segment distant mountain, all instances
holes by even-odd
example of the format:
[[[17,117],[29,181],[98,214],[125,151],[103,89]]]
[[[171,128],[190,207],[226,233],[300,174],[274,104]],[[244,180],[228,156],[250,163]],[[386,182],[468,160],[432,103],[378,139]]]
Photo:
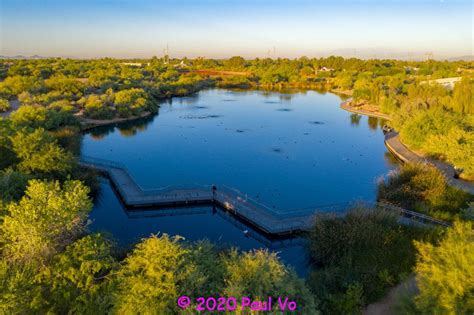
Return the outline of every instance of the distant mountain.
[[[29,56],[18,55],[12,56],[8,56],[0,55],[0,59],[46,59],[51,57],[46,57],[37,55]]]
[[[474,61],[474,56],[472,55],[466,55],[464,56],[448,58],[447,60],[450,61]]]

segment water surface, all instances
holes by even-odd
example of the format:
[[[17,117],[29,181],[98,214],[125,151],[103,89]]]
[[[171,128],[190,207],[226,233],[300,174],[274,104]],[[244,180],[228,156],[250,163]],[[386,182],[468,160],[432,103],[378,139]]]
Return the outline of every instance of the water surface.
[[[339,108],[340,98],[332,94],[319,94],[313,91],[295,94],[267,93],[258,91],[238,92],[223,90],[207,90],[192,97],[175,98],[169,103],[162,104],[158,115],[144,122],[138,122],[102,131],[98,130],[85,136],[82,153],[86,155],[119,161],[125,164],[138,183],[146,189],[176,184],[213,184],[230,186],[267,205],[277,209],[286,210],[359,200],[373,200],[375,196],[375,179],[389,170],[391,166],[387,158],[379,120],[349,113]]]
[[[321,94],[313,91],[292,94],[255,91],[240,92],[224,90],[206,90],[191,97],[175,98],[161,105],[159,114],[142,120],[94,130],[84,136],[81,154],[122,162],[142,188],[151,188],[177,184],[211,184],[230,186],[267,205],[280,211],[284,211],[358,200],[375,200],[375,179],[395,166],[383,143],[382,121],[346,112],[339,108],[340,98],[332,94]],[[179,234],[192,241],[206,238],[222,246],[237,246],[244,250],[266,247],[276,248],[285,262],[292,265],[301,275],[305,272],[305,251],[302,245],[279,248],[247,227],[210,207],[179,209],[172,211],[127,211],[119,201],[108,182],[104,180],[100,197],[91,214],[91,229],[109,231],[121,245],[128,246],[153,233]],[[243,234],[243,230],[251,230],[250,238]]]

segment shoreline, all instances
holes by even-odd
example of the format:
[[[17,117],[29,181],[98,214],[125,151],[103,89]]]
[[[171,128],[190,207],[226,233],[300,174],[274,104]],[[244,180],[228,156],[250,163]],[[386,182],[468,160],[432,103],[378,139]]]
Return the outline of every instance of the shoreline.
[[[353,99],[348,99],[340,104],[340,107],[345,110],[353,113],[360,114],[372,117],[381,118],[386,120],[390,120],[390,116],[389,115],[378,112],[374,112],[366,110],[354,108],[354,107],[349,105],[352,100]]]
[[[144,112],[137,116],[135,116],[123,118],[118,117],[113,119],[103,120],[87,118],[77,117],[80,121],[81,127],[81,132],[92,130],[92,129],[105,126],[118,124],[121,123],[128,122],[148,117],[155,113],[149,112]]]
[[[384,140],[384,144],[393,156],[403,163],[427,163],[436,167],[445,177],[449,185],[450,185],[468,192],[474,195],[474,182],[466,180],[455,178],[455,172],[454,167],[452,164],[439,160],[419,155],[401,142],[398,132],[394,131],[389,132],[385,133]],[[348,105],[349,101],[345,101],[339,106],[344,110],[358,114],[390,120],[389,116],[385,114],[359,110]]]

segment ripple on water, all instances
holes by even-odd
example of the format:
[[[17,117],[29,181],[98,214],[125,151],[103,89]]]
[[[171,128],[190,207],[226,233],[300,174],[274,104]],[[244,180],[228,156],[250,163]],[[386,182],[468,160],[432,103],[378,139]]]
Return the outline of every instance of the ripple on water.
[[[216,118],[223,117],[220,115],[205,115],[199,116],[190,115],[186,116],[181,116],[178,118],[185,119],[203,119]]]

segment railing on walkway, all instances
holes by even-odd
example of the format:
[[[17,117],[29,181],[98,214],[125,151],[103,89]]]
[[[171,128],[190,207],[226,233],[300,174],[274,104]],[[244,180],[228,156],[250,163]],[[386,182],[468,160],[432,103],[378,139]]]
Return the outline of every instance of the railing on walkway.
[[[214,192],[213,186],[197,184],[189,185],[172,185],[155,189],[144,189],[137,184],[125,166],[121,163],[87,156],[83,156],[80,161],[82,165],[100,170],[108,173],[109,177],[118,191],[127,206],[154,206],[176,204],[183,205],[202,202],[216,203],[230,212],[245,219],[265,232],[271,234],[290,233],[309,229],[313,221],[315,214],[323,212],[343,215],[348,209],[362,205],[384,209],[423,223],[434,224],[448,227],[450,224],[423,214],[385,203],[359,202],[350,202],[316,206],[285,211],[269,207],[247,196],[236,189],[219,184]]]

